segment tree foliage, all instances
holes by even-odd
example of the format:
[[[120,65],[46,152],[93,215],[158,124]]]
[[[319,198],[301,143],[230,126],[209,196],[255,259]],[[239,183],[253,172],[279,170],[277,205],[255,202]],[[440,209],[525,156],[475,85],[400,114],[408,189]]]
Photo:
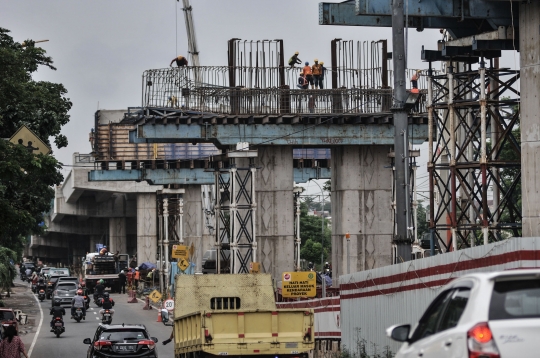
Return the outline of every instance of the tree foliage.
[[[32,40],[25,41],[24,45],[14,42],[7,29],[0,28],[0,138],[9,138],[24,124],[40,137],[44,142],[50,145],[49,138],[53,137],[57,148],[67,146],[67,138],[61,134],[61,127],[69,121],[68,112],[72,104],[65,96],[67,92],[63,85],[40,81],[33,81],[32,76],[40,65],[54,70],[52,59],[46,56],[44,50],[35,46]],[[60,184],[63,178],[59,170],[61,166],[53,156],[35,155],[22,146],[12,144],[5,140],[0,140],[0,223],[0,246],[13,250],[19,256],[25,236],[42,233],[42,214],[50,209],[54,194],[52,186]]]
[[[331,230],[326,219],[325,220],[325,224],[323,227],[322,218],[317,216],[308,216],[308,206],[304,201],[301,205],[300,228],[300,235],[302,240],[301,253],[301,258],[320,266],[321,254],[321,250],[323,253],[323,260],[327,262],[331,252]],[[321,247],[321,240],[323,245]]]
[[[5,247],[0,247],[0,287],[1,291],[5,291],[9,294],[11,289],[11,285],[16,275],[16,271],[14,265],[16,258],[16,252]]]

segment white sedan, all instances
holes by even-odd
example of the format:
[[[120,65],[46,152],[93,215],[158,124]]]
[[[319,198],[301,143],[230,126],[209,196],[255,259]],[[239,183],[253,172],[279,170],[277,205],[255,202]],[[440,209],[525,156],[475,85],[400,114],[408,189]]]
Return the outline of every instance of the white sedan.
[[[404,343],[395,358],[501,358],[514,357],[525,358],[540,357],[540,269],[526,269],[500,272],[472,274],[463,276],[446,285],[429,306],[413,330],[409,324],[393,326],[387,329],[387,335],[394,340]]]

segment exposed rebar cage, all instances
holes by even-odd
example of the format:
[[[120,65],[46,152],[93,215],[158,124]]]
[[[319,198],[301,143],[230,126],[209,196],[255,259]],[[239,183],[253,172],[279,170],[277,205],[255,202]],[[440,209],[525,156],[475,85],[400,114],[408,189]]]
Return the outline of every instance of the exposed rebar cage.
[[[481,62],[479,69],[454,73],[451,65],[445,75],[428,75],[428,115],[430,128],[428,162],[430,197],[430,227],[433,243],[438,243],[444,252],[501,240],[510,236],[521,236],[522,211],[518,201],[521,194],[521,154],[519,132],[519,92],[516,87],[520,72],[515,70],[488,68]],[[433,134],[433,129],[437,130],[436,139]],[[492,196],[492,206],[488,201]]]
[[[232,274],[243,273],[249,273],[250,263],[256,261],[256,254],[257,246],[255,225],[256,224],[255,180],[256,167],[251,159],[249,168],[238,168],[232,160],[228,169],[216,169],[215,174],[215,185],[216,191],[214,208],[215,208],[216,225],[215,236],[217,273],[228,272]],[[229,267],[221,267],[223,263],[228,264]]]

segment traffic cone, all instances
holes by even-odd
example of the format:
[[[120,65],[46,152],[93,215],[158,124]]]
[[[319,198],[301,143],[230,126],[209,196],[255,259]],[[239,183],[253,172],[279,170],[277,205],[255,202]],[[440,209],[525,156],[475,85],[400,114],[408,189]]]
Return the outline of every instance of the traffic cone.
[[[158,311],[157,321],[155,322],[162,322],[161,312],[158,310]]]

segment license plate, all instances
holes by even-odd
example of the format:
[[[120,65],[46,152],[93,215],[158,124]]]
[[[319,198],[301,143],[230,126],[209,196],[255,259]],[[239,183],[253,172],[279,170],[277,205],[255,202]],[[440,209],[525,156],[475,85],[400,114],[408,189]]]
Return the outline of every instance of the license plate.
[[[110,318],[110,314],[105,314],[104,316],[108,318],[109,316]]]
[[[117,346],[117,351],[127,351],[131,352],[135,351],[135,346],[133,345],[120,345],[122,346]]]
[[[55,326],[60,327],[62,326],[62,323],[55,323]]]

